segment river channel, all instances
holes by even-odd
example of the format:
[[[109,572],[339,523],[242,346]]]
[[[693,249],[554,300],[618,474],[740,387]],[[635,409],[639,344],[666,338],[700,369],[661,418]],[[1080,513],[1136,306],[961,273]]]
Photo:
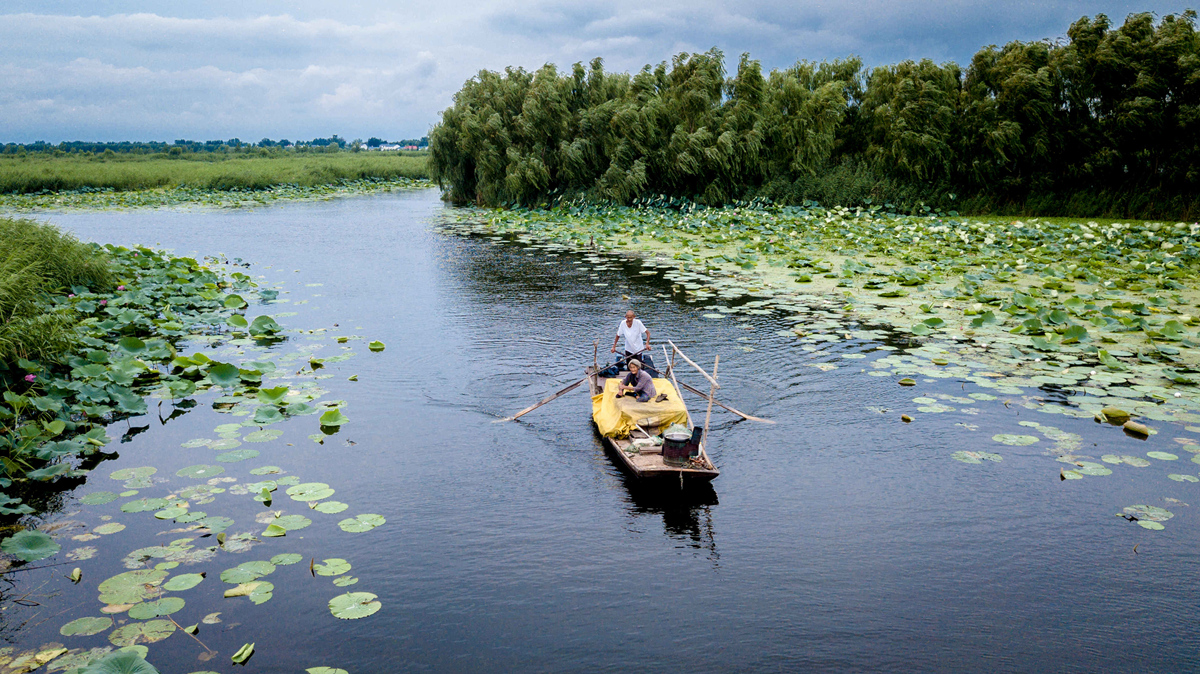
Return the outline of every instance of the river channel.
[[[344,400],[349,423],[319,446],[315,416],[279,423],[282,438],[253,446],[259,457],[225,465],[226,476],[252,483],[251,469],[269,463],[305,482],[326,482],[350,508],[344,515],[321,515],[278,492],[274,507],[313,518],[313,526],[173,572],[208,572],[175,619],[187,626],[216,611],[223,622],[202,625],[197,637],[221,655],[197,661],[202,649],[182,632],[151,645],[148,659],[164,672],[235,671],[228,657],[244,643],[256,643],[247,672],[295,672],[324,664],[354,673],[413,671],[1197,671],[1199,484],[1166,480],[1191,459],[1064,482],[1046,444],[1007,447],[991,441],[993,434],[1027,432],[1018,422],[1031,419],[1079,435],[1089,454],[1146,452],[1188,433],[1178,426],[1143,442],[1087,419],[1041,414],[998,397],[901,422],[915,395],[963,396],[983,390],[953,378],[922,378],[910,389],[889,376],[867,376],[873,360],[902,352],[883,342],[848,338],[803,350],[780,313],[714,320],[672,292],[672,283],[632,258],[605,263],[507,241],[442,234],[432,224],[445,205],[429,190],[242,210],[78,212],[39,215],[90,241],[158,246],[197,256],[226,254],[289,301],[255,311],[296,313],[277,319],[292,333],[267,356],[309,349],[320,357],[345,351],[330,335],[355,335],[352,358],[325,367],[327,398]],[[719,354],[722,400],[777,424],[767,426],[715,411],[709,451],[721,473],[710,490],[686,496],[642,491],[619,471],[594,432],[583,387],[515,423],[494,422],[580,377],[598,339],[605,360],[619,318],[631,306],[650,329],[655,350],[669,338],[706,366]],[[84,544],[97,547],[78,586],[64,577],[70,565],[12,575],[7,599],[28,593],[36,606],[7,604],[3,634],[20,649],[58,641],[71,648],[107,646],[106,636],[60,636],[59,627],[80,616],[98,616],[97,583],[126,569],[121,560],[132,549],[171,542],[170,521],[78,501],[91,491],[120,489],[110,471],[148,465],[170,480],[139,495],[153,496],[186,483],[175,471],[212,460],[213,449],[181,447],[229,421],[205,393],[194,408],[164,423],[157,412],[110,428],[112,455],[79,487],[51,503],[45,521],[75,522],[58,537],[64,554]],[[302,553],[305,562],[274,570],[274,598],[260,605],[220,596],[221,570],[284,552]],[[259,531],[260,502],[224,494],[204,510],[234,519],[230,532]],[[326,606],[329,599],[347,590],[376,593],[383,608],[360,620],[338,620]],[[1130,504],[1160,504],[1178,501],[1165,531],[1148,531],[1114,515]],[[359,582],[343,589],[309,572],[308,559],[346,558]],[[337,520],[361,512],[382,514],[387,524],[362,534],[340,531]],[[126,531],[79,544],[69,537],[108,521],[126,524]],[[1004,461],[972,465],[949,458],[960,449],[1000,452]],[[365,340],[382,340],[387,350],[371,354]]]

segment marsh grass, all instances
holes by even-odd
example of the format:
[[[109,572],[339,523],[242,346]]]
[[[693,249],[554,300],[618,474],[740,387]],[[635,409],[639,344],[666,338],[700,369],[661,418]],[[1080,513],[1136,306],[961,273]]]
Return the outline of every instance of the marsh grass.
[[[83,243],[51,225],[23,219],[0,218],[0,365],[11,366],[17,358],[38,359],[54,357],[67,351],[75,343],[77,315],[69,311],[47,311],[42,300],[50,293],[61,293],[74,286],[85,286],[93,290],[108,289],[114,283],[106,256],[95,246]]]
[[[311,186],[366,179],[428,178],[426,157],[421,155],[362,152],[299,153],[278,152],[263,154],[183,154],[68,156],[29,155],[22,157],[0,156],[0,194],[100,190],[129,191],[169,187],[188,187],[215,190],[261,190],[288,184]]]

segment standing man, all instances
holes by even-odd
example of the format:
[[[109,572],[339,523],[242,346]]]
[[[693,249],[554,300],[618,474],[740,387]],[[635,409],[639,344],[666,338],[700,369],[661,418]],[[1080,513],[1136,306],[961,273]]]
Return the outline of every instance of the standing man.
[[[636,318],[633,309],[626,312],[625,319],[619,323],[617,333],[609,353],[615,353],[618,344],[624,337],[624,347],[625,357],[629,360],[649,348],[650,336],[649,332],[641,321]]]

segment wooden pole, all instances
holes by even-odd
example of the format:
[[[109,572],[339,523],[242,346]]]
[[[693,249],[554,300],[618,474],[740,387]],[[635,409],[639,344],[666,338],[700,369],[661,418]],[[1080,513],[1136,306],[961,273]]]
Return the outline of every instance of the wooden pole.
[[[594,340],[593,371],[593,373],[598,373],[598,340]]]
[[[715,379],[717,373],[719,362],[719,355],[717,355],[714,362],[713,378],[710,378],[712,385],[708,398],[708,404],[702,441],[702,446],[707,446],[707,437],[715,393],[718,386]]]
[[[672,362],[669,373],[677,395],[681,398],[681,404],[683,403],[682,396],[682,392],[679,384],[675,376]],[[695,426],[685,403],[684,407],[687,418],[688,425],[689,431]],[[663,347],[665,360],[668,356],[665,345]],[[673,357],[671,359],[673,362]]]
[[[771,420],[762,418],[747,414],[725,404],[718,400],[713,400],[714,404],[727,410],[747,420],[755,421],[773,424],[777,422]],[[689,391],[702,398],[707,397],[704,392],[685,383],[679,385],[685,390]]]
[[[588,376],[578,381],[547,397],[531,406],[524,409],[513,416],[494,421],[493,423],[505,422],[515,420],[573,390],[584,382],[588,380]]]
[[[689,358],[672,342],[668,341],[673,348],[686,362],[692,366],[706,378],[711,383],[714,388],[720,388],[715,378],[711,376],[698,365]]]

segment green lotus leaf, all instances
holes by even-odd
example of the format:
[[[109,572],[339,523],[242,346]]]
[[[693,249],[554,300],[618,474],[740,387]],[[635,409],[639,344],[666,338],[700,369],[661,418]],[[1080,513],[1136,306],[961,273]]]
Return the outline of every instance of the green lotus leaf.
[[[255,431],[250,433],[245,436],[244,440],[248,442],[254,442],[254,443],[271,441],[281,436],[282,435],[282,431],[275,429],[262,429],[264,430]]]
[[[180,469],[176,473],[177,476],[197,479],[209,479],[217,476],[225,472],[225,468],[221,466],[198,464]]]
[[[1146,454],[1151,458],[1167,461],[1172,460],[1176,460],[1180,457],[1176,455],[1168,452],[1158,451],[1151,451]]]
[[[1159,507],[1146,505],[1132,505],[1123,509],[1123,513],[1134,517],[1141,521],[1152,521],[1159,522],[1166,521],[1172,518],[1174,514],[1167,510]]]
[[[271,558],[270,562],[276,566],[287,565],[292,565],[302,561],[302,556],[295,553],[281,553]]]
[[[312,523],[309,518],[299,515],[284,515],[275,519],[272,523],[288,531],[294,531],[308,527]]]
[[[145,478],[153,475],[157,472],[157,468],[148,466],[142,467],[128,468],[115,471],[109,474],[111,479],[119,481],[123,481],[138,478]]]
[[[365,532],[382,525],[386,522],[385,518],[376,514],[361,514],[352,518],[348,518],[339,522],[338,526],[344,531],[356,533],[359,532]]]
[[[1200,482],[1200,478],[1189,474],[1169,474],[1167,477],[1172,480],[1179,482]]]
[[[59,658],[53,663],[52,668],[64,669],[82,674],[159,674],[158,670],[144,659],[148,653],[148,649],[144,646],[127,646],[109,654],[110,648],[96,649],[79,654],[88,657],[79,659],[77,669],[72,670],[71,665],[76,664],[65,662],[66,658]]]
[[[26,562],[32,562],[52,556],[61,550],[61,546],[45,533],[28,529],[19,532],[0,542],[0,551],[13,555]]]
[[[261,315],[253,320],[248,328],[251,335],[256,336],[267,336],[272,335],[280,331],[282,327],[269,316]]]
[[[324,559],[322,564],[313,564],[313,570],[317,575],[326,576],[335,576],[343,574],[347,572],[351,569],[350,563],[343,559],[339,558]]]
[[[281,473],[283,470],[276,466],[271,466],[262,466],[248,471],[253,475],[264,475]]]
[[[232,327],[240,329],[244,329],[248,328],[249,324],[245,317],[239,314],[233,314],[226,319],[226,324]]]
[[[382,352],[385,348],[385,344],[382,342],[377,340],[375,341],[371,341],[368,345],[369,350],[373,352]]]
[[[60,634],[67,636],[90,636],[98,634],[106,630],[113,625],[113,619],[109,617],[83,617],[70,622],[60,628]]]
[[[158,519],[173,519],[186,514],[189,512],[187,508],[181,507],[170,507],[156,512],[154,516]]]
[[[997,434],[992,437],[992,440],[1010,446],[1025,446],[1034,444],[1039,441],[1037,437],[1028,435],[1006,434]]]
[[[168,580],[162,586],[165,590],[175,592],[182,591],[193,588],[202,582],[205,577],[205,573],[191,573],[187,574],[182,574],[172,577]]]
[[[239,295],[235,294],[231,294],[226,296],[223,303],[226,308],[235,310],[243,308],[247,306],[247,302]]]
[[[287,529],[272,523],[260,534],[264,537],[281,537],[286,535]]]
[[[346,670],[324,666],[315,667],[306,669],[306,674],[348,674],[347,670]]]
[[[221,454],[216,457],[216,461],[224,463],[228,463],[237,462],[257,457],[260,453],[256,450],[250,449],[239,449]]]
[[[278,408],[267,406],[256,408],[253,418],[253,423],[261,425],[268,425],[284,421],[285,418]]]
[[[240,371],[238,367],[234,365],[226,363],[214,363],[208,367],[208,378],[214,384],[226,388],[234,387],[240,383]]]
[[[324,501],[316,505],[314,509],[321,513],[330,514],[334,514],[342,512],[348,509],[348,505],[344,503],[336,501]]]
[[[116,522],[110,522],[96,527],[93,531],[94,533],[102,535],[109,535],[123,531],[126,527],[126,525]]]
[[[272,573],[275,569],[275,565],[267,561],[252,561],[240,564],[236,567],[227,570],[221,573],[220,578],[223,582],[234,584],[241,584],[256,580]]]
[[[231,656],[231,659],[234,664],[240,664],[244,665],[252,656],[254,653],[254,643],[246,643]]]
[[[116,500],[119,496],[115,493],[106,491],[99,491],[89,493],[79,500],[83,505],[102,505]]]
[[[317,501],[329,498],[336,492],[324,483],[304,483],[291,487],[286,490],[287,495],[298,501]]]
[[[329,607],[332,614],[336,617],[342,619],[358,619],[369,616],[380,610],[381,604],[377,599],[376,595],[370,593],[358,592],[340,595],[330,600]]]
[[[168,620],[157,619],[144,622],[137,622],[128,624],[113,631],[109,636],[109,641],[118,646],[129,646],[141,643],[154,643],[167,638],[176,630],[175,624]]]
[[[179,611],[185,606],[185,600],[177,597],[164,597],[156,600],[140,603],[130,608],[128,614],[131,619],[146,620],[162,616],[166,616]]]
[[[140,569],[119,574],[104,581],[99,585],[100,601],[106,604],[124,604],[141,602],[157,593],[157,588],[168,575],[167,571],[156,569]]]
[[[339,587],[346,587],[357,583],[359,579],[357,577],[349,576],[339,576],[334,579],[333,584]]]
[[[324,412],[321,416],[319,421],[321,426],[332,427],[338,427],[348,422],[348,418],[343,415],[339,409],[335,409]]]

